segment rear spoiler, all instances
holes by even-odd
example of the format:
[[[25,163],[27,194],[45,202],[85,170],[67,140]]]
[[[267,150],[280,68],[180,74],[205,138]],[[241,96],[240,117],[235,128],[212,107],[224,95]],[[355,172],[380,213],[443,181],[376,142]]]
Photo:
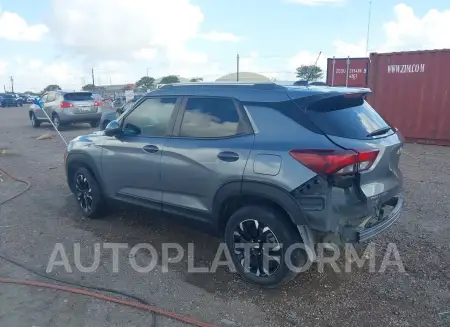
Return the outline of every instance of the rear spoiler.
[[[312,93],[311,95],[300,97],[295,97],[296,94],[288,92],[288,96],[294,101],[299,108],[306,110],[307,107],[315,102],[335,98],[363,98],[373,92],[368,88],[350,88],[328,87],[317,87],[317,93]],[[312,91],[314,89],[311,87]]]

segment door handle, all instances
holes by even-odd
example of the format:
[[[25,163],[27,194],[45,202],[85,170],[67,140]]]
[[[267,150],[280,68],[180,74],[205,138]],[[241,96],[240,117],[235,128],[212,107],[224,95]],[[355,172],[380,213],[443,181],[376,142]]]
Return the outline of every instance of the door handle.
[[[217,155],[220,160],[227,162],[233,162],[238,160],[239,159],[239,155],[237,153],[233,152],[225,151],[226,152],[221,152]]]
[[[143,147],[143,151],[150,153],[155,153],[159,151],[159,148],[157,146],[153,145],[146,145]]]

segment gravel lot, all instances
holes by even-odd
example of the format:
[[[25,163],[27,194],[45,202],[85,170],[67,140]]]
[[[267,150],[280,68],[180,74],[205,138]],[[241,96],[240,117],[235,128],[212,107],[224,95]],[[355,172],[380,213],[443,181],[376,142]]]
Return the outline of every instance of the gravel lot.
[[[406,271],[401,274],[393,265],[383,273],[369,271],[367,267],[353,269],[351,273],[334,273],[330,268],[321,273],[313,269],[301,275],[285,288],[276,290],[263,290],[242,281],[236,276],[222,269],[214,274],[187,274],[187,257],[178,263],[171,264],[169,273],[163,273],[159,265],[147,275],[134,271],[128,263],[129,250],[120,250],[119,273],[113,272],[111,250],[101,250],[101,264],[95,273],[86,274],[74,269],[73,273],[66,273],[62,267],[54,268],[53,275],[72,280],[125,291],[147,299],[151,304],[221,326],[450,326],[450,258],[449,253],[450,217],[450,148],[409,144],[401,162],[406,184],[406,210],[402,218],[387,232],[375,239],[378,263],[383,259],[387,243],[396,243]],[[55,243],[62,243],[73,267],[74,242],[81,242],[82,264],[89,265],[92,261],[94,243],[113,242],[127,243],[131,246],[140,243],[152,243],[160,253],[162,242],[176,242],[187,248],[188,243],[195,243],[195,265],[210,266],[220,240],[184,226],[169,217],[159,217],[140,209],[118,206],[112,215],[104,220],[83,220],[66,184],[63,163],[64,144],[56,136],[46,140],[35,140],[38,136],[52,129],[46,124],[37,129],[32,128],[27,116],[27,107],[19,108],[0,108],[0,150],[0,167],[16,177],[29,180],[32,185],[30,190],[18,198],[0,207],[0,252],[36,269],[45,270]],[[152,318],[148,313],[76,295],[31,287],[0,284],[0,326],[93,326],[150,326]],[[46,281],[4,261],[0,261],[0,277],[19,278]],[[0,201],[20,190],[22,186],[0,175]],[[89,124],[65,128],[63,134],[67,139],[89,132]],[[178,322],[157,316],[157,326],[185,326]],[[143,264],[149,260],[148,254],[139,251],[135,259]]]

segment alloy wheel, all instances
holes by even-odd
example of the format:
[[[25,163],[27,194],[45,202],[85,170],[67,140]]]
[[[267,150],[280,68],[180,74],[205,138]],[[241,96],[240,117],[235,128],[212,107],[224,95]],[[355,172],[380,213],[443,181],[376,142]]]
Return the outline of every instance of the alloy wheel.
[[[92,209],[93,198],[92,195],[92,190],[88,180],[87,179],[84,175],[81,174],[77,175],[75,182],[76,194],[76,196],[77,200],[81,208],[86,212],[90,212]]]
[[[249,219],[241,222],[235,229],[233,234],[234,252],[240,263],[244,268],[247,273],[250,273],[258,277],[268,277],[275,273],[281,264],[282,247],[273,231],[266,225],[255,219]]]

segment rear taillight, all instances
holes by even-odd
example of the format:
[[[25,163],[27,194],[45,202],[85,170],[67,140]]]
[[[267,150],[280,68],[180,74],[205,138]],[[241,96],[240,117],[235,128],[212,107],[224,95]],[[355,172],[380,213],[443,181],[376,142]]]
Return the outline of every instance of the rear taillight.
[[[75,106],[73,104],[69,102],[64,101],[60,103],[60,107],[63,108],[70,108]]]
[[[291,156],[302,164],[316,173],[322,175],[329,175],[333,174],[342,175],[352,174],[366,170],[370,168],[377,157],[379,152],[378,150],[359,151],[347,150],[292,150],[288,152]]]
[[[362,171],[367,170],[370,168],[377,158],[379,151],[377,150],[369,150],[367,151],[358,151],[358,171]]]
[[[103,106],[103,102],[101,101],[95,101],[94,104],[94,106],[99,107]]]

